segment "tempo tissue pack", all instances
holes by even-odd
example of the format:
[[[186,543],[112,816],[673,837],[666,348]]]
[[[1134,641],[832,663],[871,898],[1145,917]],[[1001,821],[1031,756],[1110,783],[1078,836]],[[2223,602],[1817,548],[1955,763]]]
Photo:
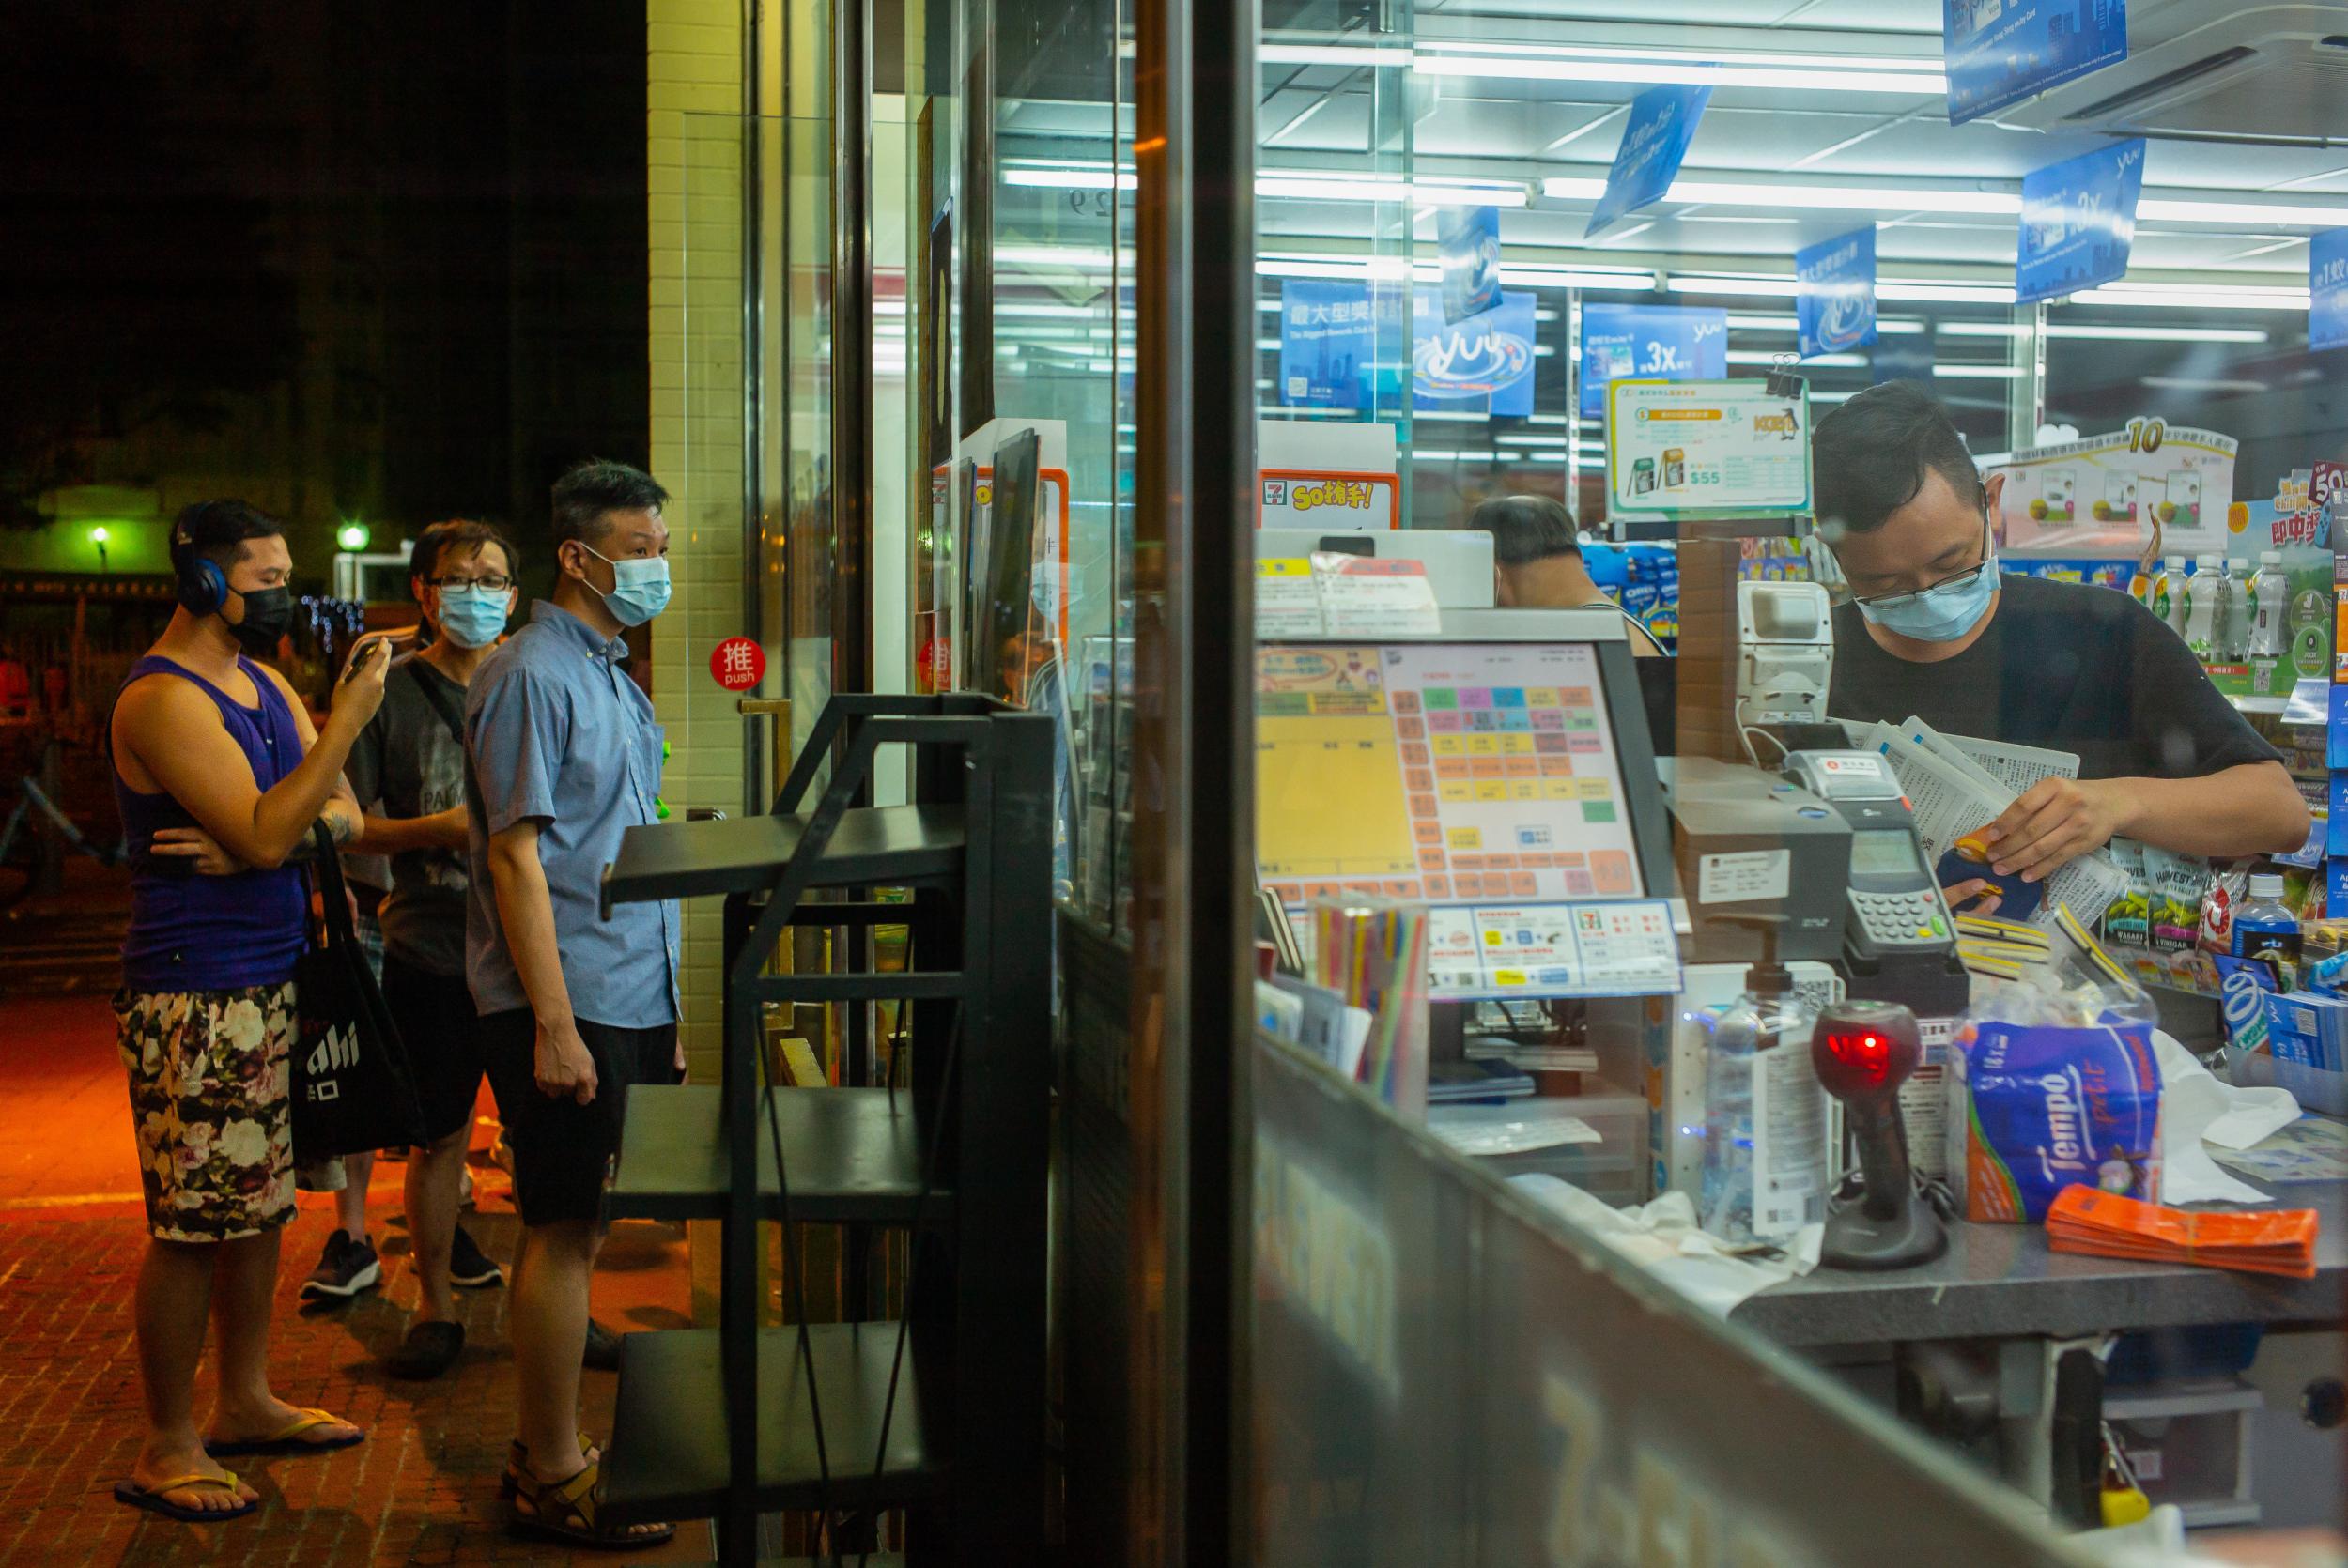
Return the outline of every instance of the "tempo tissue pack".
[[[1960,1114],[1951,1124],[1956,1147],[1949,1163],[1966,1218],[1978,1222],[2040,1222],[2058,1193],[2074,1183],[2153,1203],[2159,1201],[2159,1125],[2161,1083],[2148,1024],[2134,1022],[2087,1027],[2056,1027],[1985,1021],[1974,1025],[1962,1052],[1954,1056]]]

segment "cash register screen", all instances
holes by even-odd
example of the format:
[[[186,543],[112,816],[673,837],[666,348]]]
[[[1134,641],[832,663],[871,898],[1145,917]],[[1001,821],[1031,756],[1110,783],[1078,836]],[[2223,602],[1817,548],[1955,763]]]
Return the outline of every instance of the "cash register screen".
[[[1373,892],[1403,899],[1503,898],[1538,899],[1644,894],[1597,652],[1590,644],[1405,644],[1386,645],[1261,644],[1257,651],[1257,852],[1261,881],[1290,904],[1336,891]]]
[[[1853,838],[1849,869],[1854,875],[1922,876],[1924,869],[1909,834],[1905,831],[1868,830],[1856,833]]]

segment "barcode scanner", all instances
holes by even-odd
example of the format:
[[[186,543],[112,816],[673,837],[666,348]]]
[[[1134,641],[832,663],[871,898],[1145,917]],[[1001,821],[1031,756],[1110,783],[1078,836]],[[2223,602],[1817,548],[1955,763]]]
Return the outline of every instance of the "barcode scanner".
[[[1826,1266],[1857,1270],[1886,1270],[1916,1266],[1936,1259],[1947,1250],[1947,1233],[1932,1206],[1916,1201],[1898,1091],[1922,1061],[1921,1038],[1915,1018],[1905,1006],[1875,1001],[1846,1001],[1821,1010],[1812,1035],[1812,1057],[1821,1086],[1844,1106],[1846,1126],[1857,1150],[1863,1195],[1829,1214],[1820,1258]]]

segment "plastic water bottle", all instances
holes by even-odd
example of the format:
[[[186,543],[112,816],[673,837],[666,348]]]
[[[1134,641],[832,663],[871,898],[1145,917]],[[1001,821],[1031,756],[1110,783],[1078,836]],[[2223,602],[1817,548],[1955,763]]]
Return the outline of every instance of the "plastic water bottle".
[[[2263,696],[2282,695],[2292,684],[2293,676],[2278,672],[2283,669],[2288,647],[2288,623],[2290,593],[2279,550],[2267,550],[2261,553],[2259,569],[2251,583],[2250,627],[2248,649],[2253,695]]]
[[[2214,636],[2222,604],[2225,578],[2220,557],[2201,554],[2196,561],[2196,570],[2186,585],[2183,636],[2195,657],[2205,665],[2212,662]]]
[[[2166,558],[2160,572],[2154,581],[2151,607],[2155,614],[2182,635],[2185,611],[2185,593],[2187,577],[2185,556],[2173,555]]]
[[[1764,929],[1764,958],[1748,971],[1746,991],[1736,1002],[1704,1015],[1707,1042],[1706,1132],[1700,1217],[1704,1230],[1736,1245],[1787,1241],[1806,1224],[1824,1221],[1826,1196],[1826,1103],[1810,1060],[1811,1014],[1794,998],[1792,976],[1773,959],[1773,932]]]
[[[2247,660],[2251,629],[2253,603],[2253,588],[2247,561],[2229,561],[2226,572],[2227,594],[2222,627],[2216,639],[2217,662],[2239,667]]]
[[[2294,982],[2301,955],[2301,929],[2297,915],[2284,903],[2285,879],[2279,873],[2253,873],[2248,880],[2248,900],[2234,915],[2232,930],[2233,955],[2274,964],[2279,980],[2287,990]]]

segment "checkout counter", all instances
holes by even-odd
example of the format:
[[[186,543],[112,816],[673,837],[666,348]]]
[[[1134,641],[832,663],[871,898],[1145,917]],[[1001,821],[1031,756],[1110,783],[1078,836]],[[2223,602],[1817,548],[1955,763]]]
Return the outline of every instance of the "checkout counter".
[[[1737,613],[1711,618],[1736,639],[1708,661],[1736,679],[1730,711],[1691,728],[1709,744],[1685,755],[1650,730],[1646,695],[1614,613],[1445,607],[1438,635],[1381,640],[1266,641],[1259,647],[1259,883],[1294,922],[1321,897],[1368,894],[1430,905],[1429,1077],[1438,1085],[1492,1068],[1493,1021],[1507,1026],[1537,1097],[1508,1102],[1512,1118],[1572,1115],[1600,1137],[1549,1162],[1508,1154],[1491,1161],[1501,1174],[1551,1169],[1619,1207],[1701,1181],[1707,1037],[1693,1021],[1740,992],[1765,926],[1810,1008],[1856,1000],[1900,1004],[1918,1020],[1923,1065],[1900,1092],[1909,1146],[1931,1176],[1948,1107],[1948,1053],[1968,995],[1954,927],[1890,769],[1824,720],[1831,647],[1824,592],[1809,584],[1738,584]],[[2302,1281],[2050,1253],[2043,1226],[1947,1221],[1945,1247],[1888,1268],[1821,1268],[1744,1299],[1731,1320],[1826,1365],[2078,1525],[2091,1521],[2103,1422],[2194,1433],[2178,1461],[2206,1465],[2188,1522],[2327,1523],[2342,1459],[2340,1330],[2348,1274],[2348,1201],[2336,1186],[2281,1189],[2274,1205],[2320,1210],[2316,1277]],[[2123,1384],[2139,1333],[2197,1330],[2186,1376]],[[2211,1358],[2202,1345],[2228,1327],[2242,1354]],[[1683,634],[1702,653],[1704,616],[1687,615]]]

